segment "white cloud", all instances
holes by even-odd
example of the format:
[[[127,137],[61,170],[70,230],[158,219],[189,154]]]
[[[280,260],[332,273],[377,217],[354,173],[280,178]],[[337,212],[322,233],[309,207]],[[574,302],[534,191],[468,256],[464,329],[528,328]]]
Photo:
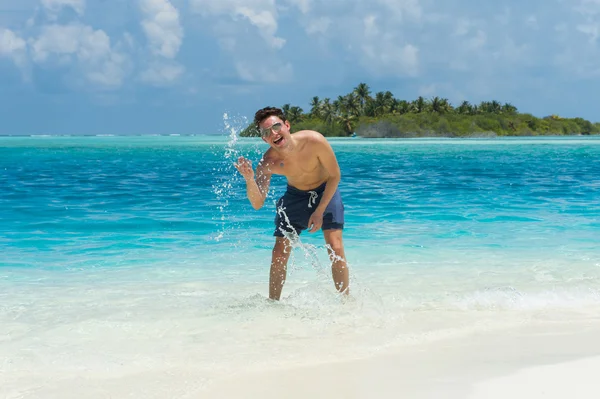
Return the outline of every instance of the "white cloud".
[[[530,57],[528,56],[528,52],[529,48],[528,44],[522,43],[517,43],[514,38],[509,37],[504,39],[503,43],[499,46],[498,50],[492,51],[492,57],[503,62],[505,65],[510,64],[519,64],[526,65],[530,63]]]
[[[369,15],[364,18],[364,26],[365,34],[368,36],[375,36],[379,34],[378,24],[377,21],[377,17],[374,15]]]
[[[180,23],[178,10],[167,0],[140,0],[140,6],[145,18],[141,23],[144,31],[148,39],[152,53],[156,55],[171,59],[175,58],[181,46],[184,34],[183,29]]]
[[[568,30],[568,25],[564,23],[560,22],[562,23],[557,23],[554,27],[554,29],[557,33],[562,34]]]
[[[41,63],[46,61],[50,55],[68,55],[66,56],[76,55],[81,46],[81,39],[90,35],[94,36],[96,40],[92,39],[86,40],[87,45],[92,47],[84,51],[88,53],[91,51],[102,51],[101,47],[105,47],[106,35],[103,31],[98,31],[94,32],[92,28],[79,24],[71,25],[51,25],[43,27],[39,37],[30,41],[32,52],[32,57],[35,62]],[[94,43],[97,43],[99,47],[95,49]]]
[[[597,40],[600,35],[600,25],[598,24],[581,24],[577,26],[577,30],[582,33],[588,35],[590,43],[594,44]]]
[[[391,18],[400,20],[401,21],[411,21],[415,22],[420,20],[422,16],[422,9],[419,0],[376,0],[376,2],[387,7],[387,12],[391,13]]]
[[[247,7],[240,7],[237,11],[240,15],[246,18],[259,29],[265,41],[273,48],[278,49],[282,48],[285,43],[285,39],[275,36],[277,25],[276,14],[268,11],[257,11]]]
[[[600,0],[580,0],[578,4],[574,8],[579,14],[583,16],[584,21],[577,24],[576,29],[580,32],[589,36],[589,39],[592,44],[595,43],[600,33],[600,21],[598,18],[600,15]]]
[[[83,76],[90,82],[102,88],[113,89],[121,86],[130,66],[129,58],[123,53],[112,47],[110,37],[102,30],[95,30],[89,26],[77,23],[68,25],[49,25],[43,27],[38,38],[30,39],[29,44],[33,61],[41,65],[56,62],[60,65],[67,65],[76,64],[80,69]]]
[[[167,86],[175,83],[185,70],[183,66],[174,61],[181,47],[184,35],[184,31],[180,21],[179,12],[177,8],[168,0],[140,0],[139,2],[144,18],[141,24],[148,41],[152,56],[147,67],[140,75],[140,80],[148,84],[156,86]]]
[[[312,0],[287,0],[287,2],[294,6],[296,6],[303,14],[307,14],[311,9],[312,5]]]
[[[473,50],[478,50],[482,48],[487,42],[487,34],[482,30],[477,30],[477,31],[474,36],[471,37],[466,40],[465,43],[468,49]]]
[[[526,25],[532,28],[533,29],[539,29],[538,20],[536,16],[534,15],[532,15],[526,18]]]
[[[286,41],[277,35],[279,14],[274,0],[191,0],[192,10],[203,17],[212,30],[222,50],[229,54],[234,72],[243,81],[255,83],[265,83],[286,82],[291,80],[293,75],[293,67],[289,62],[273,54],[284,46]],[[303,8],[307,13],[310,9],[310,1],[294,0],[283,0],[289,5]],[[264,61],[270,57],[270,62]]]
[[[373,15],[367,15],[363,20],[364,31],[361,40],[360,48],[362,49],[362,53],[361,62],[366,69],[377,75],[390,76],[415,76],[418,74],[419,62],[419,51],[417,47],[411,44],[405,43],[395,34],[387,30],[387,25],[380,23],[380,17]]]
[[[76,11],[78,15],[83,15],[85,8],[85,0],[41,0],[42,5],[49,11],[52,16],[56,16],[56,15],[62,8],[69,7]]]
[[[518,64],[531,64],[533,51],[527,52],[529,48],[525,41],[531,40],[529,36],[522,35],[516,26],[531,35],[531,31],[521,19],[513,21],[510,17],[510,12],[505,12],[501,17],[491,15],[487,18],[462,18],[457,21],[450,22],[450,27],[454,34],[446,36],[439,35],[442,39],[437,46],[432,45],[426,62],[446,63],[452,71],[470,72],[482,76],[491,76],[499,69],[518,66]],[[506,30],[506,23],[515,28]],[[431,50],[438,48],[439,54]]]
[[[486,32],[485,25],[479,21],[476,21],[465,18],[461,18],[454,23],[453,32],[457,39],[457,43],[460,48],[464,48],[468,50],[480,50],[487,42],[488,36]]]
[[[600,0],[580,0],[572,4],[568,4],[569,8],[564,10],[560,23],[555,23],[554,34],[554,39],[558,44],[557,48],[553,49],[552,58],[554,64],[558,69],[572,77],[577,77],[583,79],[597,79],[600,74],[600,48],[597,43],[600,36]],[[582,40],[583,36],[588,40]]]
[[[595,44],[600,34],[600,0],[582,0],[575,6],[575,10],[583,17],[583,21],[580,21],[576,26],[576,30],[581,33],[588,36],[590,44]]]
[[[362,61],[364,67],[377,75],[388,76],[417,76],[419,72],[419,48],[411,44],[402,45],[392,38],[384,36],[371,44],[366,44],[362,47],[365,57]]]
[[[156,86],[167,86],[178,80],[180,76],[184,73],[185,69],[184,67],[174,62],[155,62],[149,66],[149,68],[143,71],[140,75],[140,79],[145,83]]]
[[[86,78],[92,83],[108,89],[115,89],[121,87],[131,68],[131,63],[129,57],[123,53],[115,51],[112,51],[107,57],[92,68],[89,68],[85,73]]]
[[[228,16],[234,20],[243,19],[247,21],[258,29],[260,35],[271,48],[276,49],[282,48],[286,42],[283,38],[276,36],[278,25],[278,15],[274,0],[190,0],[194,11],[206,17],[215,16]]]
[[[374,0],[370,2],[358,0],[348,0],[344,2],[333,2],[326,0],[313,0],[309,14],[300,17],[300,21],[307,35],[317,36],[319,40],[318,44],[325,54],[338,54],[340,58],[349,57],[368,72],[377,77],[415,76],[419,74],[421,46],[417,43],[418,35],[409,40],[412,32],[419,31],[424,21],[424,11],[419,0]]]
[[[289,81],[293,75],[293,67],[289,62],[282,65],[264,65],[264,63],[260,63],[253,65],[246,62],[236,62],[236,69],[240,78],[248,82],[261,83],[283,83]]]
[[[472,26],[472,24],[470,20],[463,18],[461,18],[457,20],[454,34],[458,36],[463,36],[467,34],[470,30]]]
[[[23,51],[26,49],[26,42],[20,37],[12,31],[8,29],[2,29],[0,32],[0,55],[11,56]]]
[[[27,79],[26,64],[27,66],[27,45],[26,41],[14,32],[8,29],[0,29],[0,57],[4,56],[10,58],[14,62],[17,67],[21,68],[24,78]]]
[[[308,22],[306,26],[306,31],[309,35],[318,34],[322,35],[326,34],[332,22],[330,18],[326,17],[321,17],[317,18],[311,18]]]
[[[588,16],[592,16],[596,15],[600,13],[600,0],[579,0],[575,6],[575,10],[584,15]]]

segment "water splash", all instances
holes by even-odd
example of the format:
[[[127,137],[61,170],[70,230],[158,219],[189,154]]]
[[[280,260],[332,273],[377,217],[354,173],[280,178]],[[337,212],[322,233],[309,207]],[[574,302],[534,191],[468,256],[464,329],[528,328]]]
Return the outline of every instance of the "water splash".
[[[229,113],[224,113],[223,118],[224,123],[225,127],[225,131],[229,133],[229,140],[226,147],[225,156],[226,160],[231,160],[237,158],[238,152],[236,145],[238,141],[238,133],[241,129],[241,122],[247,125],[247,121],[244,117],[242,121],[230,121]]]
[[[303,243],[293,227],[285,211],[286,207],[280,206],[276,209],[279,215],[287,226],[287,229],[279,227],[280,232],[282,233],[289,243],[291,252],[287,267],[288,272],[291,274],[295,271],[301,268],[296,262],[294,249],[298,249],[304,257],[305,260],[309,262],[321,280],[331,281],[332,277],[331,271],[324,268],[319,259],[318,251],[322,249],[314,244]],[[334,253],[329,256],[331,266],[334,260],[343,259]],[[326,244],[325,249],[327,250],[332,249]]]
[[[231,118],[227,112],[223,114],[224,131],[228,136],[228,140],[223,153],[223,157],[224,161],[217,167],[212,169],[218,182],[212,186],[212,190],[217,200],[217,204],[218,216],[212,219],[218,221],[219,229],[212,238],[218,242],[224,239],[227,232],[235,227],[228,222],[228,211],[234,190],[234,185],[239,181],[240,177],[233,164],[237,160],[241,153],[238,147],[239,133],[247,124],[247,120],[245,117]]]
[[[279,227],[280,231],[288,241],[291,253],[287,264],[288,278],[296,272],[302,269],[302,265],[296,259],[295,255],[298,251],[317,273],[319,284],[331,284],[333,280],[332,266],[335,261],[344,260],[349,271],[349,284],[350,296],[340,295],[339,299],[344,302],[353,301],[358,306],[362,308],[366,303],[376,303],[378,311],[382,311],[384,307],[383,301],[380,295],[367,286],[362,284],[358,275],[352,267],[352,263],[338,255],[329,244],[319,246],[302,242],[298,234],[293,227],[285,211],[287,209],[283,206],[277,206],[277,212],[288,228],[286,229]],[[319,259],[319,252],[326,251],[328,256],[327,269]]]

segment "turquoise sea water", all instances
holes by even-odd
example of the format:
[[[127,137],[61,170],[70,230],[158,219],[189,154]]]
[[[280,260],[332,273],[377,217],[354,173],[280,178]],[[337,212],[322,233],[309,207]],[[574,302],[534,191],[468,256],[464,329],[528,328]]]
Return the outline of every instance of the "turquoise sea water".
[[[49,367],[78,376],[124,366],[128,372],[149,373],[166,366],[199,370],[206,378],[196,380],[191,389],[200,389],[219,372],[367,355],[395,345],[506,326],[530,320],[563,320],[596,312],[600,306],[600,138],[436,139],[385,140],[331,139],[343,173],[341,189],[346,211],[345,245],[352,276],[353,300],[343,303],[334,291],[321,234],[303,233],[293,256],[281,304],[266,301],[275,202],[286,186],[283,178],[275,178],[265,208],[255,212],[245,198],[245,187],[231,163],[241,154],[257,162],[267,145],[257,140],[236,138],[235,132],[216,137],[0,137],[0,368],[8,377],[0,393],[21,394],[68,383],[45,370]],[[25,388],[17,381],[23,370],[29,370],[39,381]]]

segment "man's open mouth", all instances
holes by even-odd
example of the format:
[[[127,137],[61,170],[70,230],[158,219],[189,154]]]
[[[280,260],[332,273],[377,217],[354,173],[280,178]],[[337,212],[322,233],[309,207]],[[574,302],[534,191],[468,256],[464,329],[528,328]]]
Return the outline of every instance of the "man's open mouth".
[[[279,144],[283,139],[283,137],[282,137],[278,138],[279,139],[273,141],[274,144]]]

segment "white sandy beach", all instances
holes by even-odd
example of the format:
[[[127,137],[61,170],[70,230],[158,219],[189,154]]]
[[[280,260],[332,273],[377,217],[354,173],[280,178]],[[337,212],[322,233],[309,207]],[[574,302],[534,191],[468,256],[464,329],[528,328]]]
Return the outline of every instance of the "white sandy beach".
[[[248,355],[246,363],[226,369],[207,370],[182,351],[173,359],[162,352],[167,348],[156,347],[156,353],[137,354],[137,360],[128,364],[113,362],[104,369],[95,364],[92,350],[79,361],[59,358],[36,370],[12,367],[12,371],[0,374],[0,397],[10,399],[94,399],[98,398],[191,399],[241,398],[248,399],[298,399],[313,398],[348,399],[385,398],[432,399],[594,399],[600,397],[600,380],[597,376],[600,369],[600,320],[585,318],[570,322],[535,322],[508,329],[475,333],[461,337],[438,339],[389,348],[386,352],[349,361],[314,363],[277,369],[274,361],[269,370],[256,371],[252,366],[254,359]]]
[[[597,374],[600,369],[600,323],[596,321],[569,324],[550,324],[524,327],[491,334],[480,334],[460,339],[448,340],[401,349],[368,359],[246,375],[238,375],[215,383],[205,392],[197,396],[204,399],[221,398],[316,398],[321,397],[351,399],[382,398],[513,399],[584,399],[600,398],[600,379]]]
[[[600,368],[600,356],[562,363],[526,368],[508,376],[492,379],[475,385],[472,396],[473,399],[482,398],[494,399],[507,398],[544,398],[548,399],[571,398],[596,398],[600,396],[600,382],[598,378],[598,372]]]

